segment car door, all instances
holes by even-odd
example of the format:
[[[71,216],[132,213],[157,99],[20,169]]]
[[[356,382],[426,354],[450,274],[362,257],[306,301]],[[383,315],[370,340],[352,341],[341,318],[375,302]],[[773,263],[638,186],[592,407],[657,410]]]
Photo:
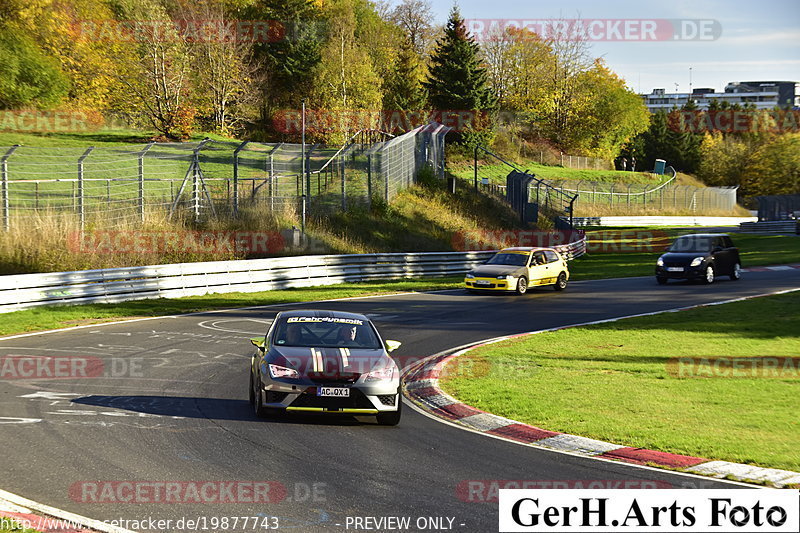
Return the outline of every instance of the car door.
[[[733,244],[732,239],[728,236],[723,236],[722,238],[724,247],[728,253],[729,257],[729,265],[732,270],[734,264],[738,263],[741,265],[738,248]]]
[[[732,266],[730,257],[731,253],[730,249],[726,247],[722,237],[718,236],[713,238],[712,245],[712,251],[714,258],[715,270],[719,273],[729,272]]]
[[[547,276],[546,280],[543,284],[552,284],[556,282],[557,277],[559,273],[559,257],[554,251],[550,250],[545,250],[545,257],[547,261]]]
[[[544,251],[540,250],[535,250],[531,256],[530,265],[528,269],[529,273],[529,285],[541,285],[547,277],[548,271],[547,260]]]

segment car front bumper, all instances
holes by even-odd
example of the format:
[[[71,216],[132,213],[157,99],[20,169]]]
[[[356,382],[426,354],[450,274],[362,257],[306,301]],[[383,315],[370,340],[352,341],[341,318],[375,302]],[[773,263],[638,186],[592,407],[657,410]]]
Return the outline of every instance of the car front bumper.
[[[664,267],[656,266],[655,275],[660,278],[677,279],[687,279],[691,280],[698,279],[704,279],[706,275],[706,264],[702,264],[695,267],[688,266],[678,267]],[[669,270],[669,268],[682,268],[682,271]]]
[[[464,283],[466,288],[472,290],[498,291],[502,292],[507,291],[516,291],[516,277],[512,282],[506,279],[488,278],[477,277],[475,278],[465,278]]]
[[[401,397],[399,379],[385,380],[372,382],[340,383],[333,382],[325,383],[314,383],[308,382],[297,384],[296,380],[290,383],[262,376],[261,385],[264,395],[264,407],[289,411],[297,411],[362,415],[367,415],[397,411]],[[349,388],[349,397],[337,397],[317,396],[319,387]]]

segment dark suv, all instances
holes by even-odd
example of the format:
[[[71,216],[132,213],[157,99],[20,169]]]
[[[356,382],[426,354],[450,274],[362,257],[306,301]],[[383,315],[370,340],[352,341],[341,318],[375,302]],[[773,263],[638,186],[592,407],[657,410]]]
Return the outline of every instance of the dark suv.
[[[678,237],[662,256],[658,259],[655,273],[658,284],[665,284],[670,279],[678,279],[701,280],[709,284],[713,282],[718,275],[728,275],[731,280],[739,280],[741,275],[741,263],[738,249],[727,234],[691,234]]]

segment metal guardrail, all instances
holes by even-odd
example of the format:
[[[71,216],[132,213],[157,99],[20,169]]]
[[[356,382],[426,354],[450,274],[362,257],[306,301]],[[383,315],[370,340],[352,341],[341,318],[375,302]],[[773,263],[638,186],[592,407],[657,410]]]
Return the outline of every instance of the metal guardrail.
[[[614,227],[661,226],[734,226],[741,223],[755,221],[757,217],[725,217],[703,216],[637,216],[612,216],[590,217],[573,217],[573,224],[577,227],[593,226]]]
[[[781,235],[792,234],[800,234],[800,221],[794,220],[788,220],[784,221],[758,221],[742,222],[738,230],[743,233],[755,233]]]
[[[232,292],[254,292],[372,280],[412,277],[432,277],[462,274],[489,259],[496,251],[470,252],[393,253],[348,255],[325,255],[175,264],[51,273],[0,276],[0,313],[51,305],[98,303],[115,303],[142,299],[169,298]],[[580,254],[581,242],[559,247],[569,259]],[[585,240],[581,246],[585,252]]]

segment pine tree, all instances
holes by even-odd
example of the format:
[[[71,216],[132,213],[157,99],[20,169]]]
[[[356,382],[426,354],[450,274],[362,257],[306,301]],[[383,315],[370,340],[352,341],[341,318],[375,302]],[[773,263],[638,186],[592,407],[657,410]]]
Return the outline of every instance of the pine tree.
[[[384,109],[391,112],[396,111],[417,111],[425,108],[427,93],[421,83],[422,74],[420,60],[410,41],[405,40],[402,45],[389,78],[385,81],[384,100],[383,105]]]
[[[440,111],[476,111],[476,117],[461,135],[456,135],[457,139],[470,144],[476,141],[485,143],[491,132],[488,114],[495,106],[495,100],[488,83],[488,73],[479,56],[479,46],[467,32],[465,22],[456,6],[451,11],[443,36],[437,43],[432,57],[428,80],[422,83],[429,93],[429,102],[434,109]]]

